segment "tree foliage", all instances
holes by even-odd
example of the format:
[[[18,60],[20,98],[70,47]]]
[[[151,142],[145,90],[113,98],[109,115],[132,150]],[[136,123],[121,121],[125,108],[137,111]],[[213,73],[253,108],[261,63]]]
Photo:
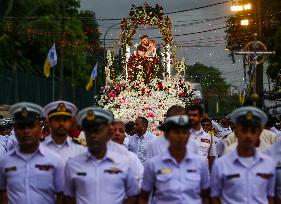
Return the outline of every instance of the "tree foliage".
[[[98,25],[96,21],[95,13],[90,11],[80,11],[80,0],[62,0],[58,1],[48,0],[22,0],[18,1],[12,0],[1,0],[0,5],[0,69],[16,69],[19,71],[26,72],[43,77],[43,66],[48,52],[54,42],[56,43],[58,58],[58,63],[57,67],[59,67],[61,62],[60,49],[64,46],[65,53],[64,64],[65,69],[64,74],[66,81],[80,85],[86,84],[95,63],[103,58],[103,49],[100,47]],[[63,4],[64,2],[65,13],[63,17]],[[64,25],[64,32],[62,32],[62,25]]]
[[[225,80],[221,75],[221,73],[218,69],[211,66],[211,67],[198,63],[195,64],[191,66],[188,66],[187,71],[187,76],[189,81],[193,83],[200,83],[202,87],[203,91],[204,96],[223,96],[228,95],[229,89],[230,87]]]

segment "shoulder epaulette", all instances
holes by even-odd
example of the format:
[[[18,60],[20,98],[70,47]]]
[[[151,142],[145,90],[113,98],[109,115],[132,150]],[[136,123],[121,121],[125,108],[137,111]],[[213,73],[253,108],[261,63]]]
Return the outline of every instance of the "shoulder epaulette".
[[[83,145],[81,146],[86,146],[86,141],[83,140],[78,138],[72,138],[72,141],[76,144]]]

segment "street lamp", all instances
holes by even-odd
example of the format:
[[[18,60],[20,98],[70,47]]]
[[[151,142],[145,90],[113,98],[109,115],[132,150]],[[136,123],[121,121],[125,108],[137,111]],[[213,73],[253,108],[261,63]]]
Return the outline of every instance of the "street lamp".
[[[249,3],[244,5],[244,10],[251,10],[252,9],[252,5]]]
[[[253,9],[252,8],[252,7],[251,3],[243,4],[239,4],[239,2],[233,2],[231,7],[231,11],[235,12],[239,12],[249,10]]]
[[[247,19],[243,19],[245,20],[241,20],[241,23],[240,21],[241,26],[248,26],[249,24],[249,20]]]
[[[244,9],[242,5],[232,5],[231,7],[231,11],[235,12],[242,11],[244,10],[242,9]]]

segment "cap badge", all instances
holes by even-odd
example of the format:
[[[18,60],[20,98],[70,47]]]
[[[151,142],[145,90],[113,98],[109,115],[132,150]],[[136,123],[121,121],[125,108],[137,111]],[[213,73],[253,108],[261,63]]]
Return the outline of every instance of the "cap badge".
[[[179,119],[179,125],[183,126],[185,123],[184,118],[181,116]]]
[[[94,112],[91,110],[90,109],[87,113],[86,119],[88,120],[86,121],[94,121],[96,117]]]
[[[246,119],[249,121],[253,120],[253,112],[252,111],[248,111],[246,115]]]
[[[64,103],[59,103],[57,109],[56,108],[57,112],[66,112],[66,108]]]
[[[28,116],[28,112],[26,107],[23,107],[21,111],[21,116],[25,118]]]

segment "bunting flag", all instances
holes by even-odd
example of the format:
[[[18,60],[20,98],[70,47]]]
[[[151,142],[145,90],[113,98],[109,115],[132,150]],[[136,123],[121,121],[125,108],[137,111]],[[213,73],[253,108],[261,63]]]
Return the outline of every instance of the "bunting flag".
[[[93,81],[96,80],[97,75],[98,71],[98,61],[92,71],[88,84],[86,86],[86,90],[89,91],[93,85]]]
[[[57,55],[56,51],[55,42],[49,51],[44,65],[44,73],[46,77],[49,77],[50,75],[50,69],[56,65],[57,63]]]

